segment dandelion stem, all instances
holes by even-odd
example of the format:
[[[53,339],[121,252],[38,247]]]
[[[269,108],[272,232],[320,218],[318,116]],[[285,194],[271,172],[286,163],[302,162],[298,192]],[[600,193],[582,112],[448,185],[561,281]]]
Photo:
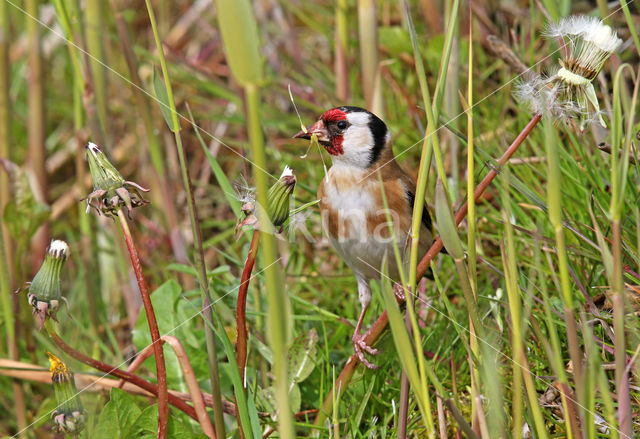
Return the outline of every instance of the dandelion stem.
[[[241,281],[238,294],[236,313],[237,337],[236,347],[237,363],[241,379],[244,388],[246,363],[247,357],[247,346],[248,334],[246,324],[246,303],[248,287],[251,275],[255,264],[260,238],[260,231],[254,230],[248,254],[241,277]]]
[[[158,390],[158,439],[166,438],[168,423],[168,392],[167,385],[166,370],[162,345],[154,311],[149,294],[147,285],[142,272],[142,269],[138,254],[133,242],[130,230],[123,210],[119,209],[118,214],[128,250],[139,287],[145,309],[155,355],[155,360],[157,372]]]

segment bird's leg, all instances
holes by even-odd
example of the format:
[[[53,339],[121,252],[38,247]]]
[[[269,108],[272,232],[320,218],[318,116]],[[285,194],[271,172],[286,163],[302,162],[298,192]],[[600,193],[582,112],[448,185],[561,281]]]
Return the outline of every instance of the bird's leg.
[[[367,281],[363,279],[358,279],[358,285],[359,299],[362,305],[361,312],[356,325],[352,338],[355,353],[360,361],[369,369],[377,369],[377,366],[371,363],[365,358],[364,353],[365,352],[372,355],[376,355],[380,352],[365,343],[364,334],[361,334],[361,330],[365,315],[371,300],[371,292]]]

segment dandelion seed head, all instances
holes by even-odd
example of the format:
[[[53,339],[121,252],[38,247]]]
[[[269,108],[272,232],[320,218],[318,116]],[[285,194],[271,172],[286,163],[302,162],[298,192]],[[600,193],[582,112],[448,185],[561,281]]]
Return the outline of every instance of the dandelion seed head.
[[[48,248],[48,254],[57,258],[67,258],[70,252],[69,247],[67,243],[61,240],[52,240]]]
[[[620,46],[622,42],[613,29],[597,18],[584,16],[572,16],[548,25],[544,33],[546,37],[559,38],[564,42],[563,55],[559,62],[560,68],[546,78],[538,77],[519,83],[514,92],[515,98],[521,103],[529,107],[532,112],[549,115],[557,121],[562,121],[572,118],[579,118],[581,130],[587,125],[596,122],[606,127],[599,104],[593,82],[602,69],[606,61]]]
[[[557,23],[550,24],[545,33],[547,37],[562,38],[566,50],[560,62],[563,68],[590,81],[594,79],[603,67],[604,63],[619,47],[622,41],[617,36],[616,32],[610,27],[595,17],[573,16],[561,20]],[[575,83],[576,78],[571,78]]]
[[[280,177],[281,180],[284,177],[288,177],[293,176],[293,172],[291,168],[287,165],[284,169]]]
[[[98,146],[94,143],[89,141],[86,147],[94,156],[96,156],[102,152]]]
[[[585,41],[591,42],[599,49],[606,52],[613,53],[620,47],[622,40],[617,37],[617,33],[614,31],[607,25],[598,20],[595,20],[589,31],[584,36]]]
[[[245,178],[241,174],[240,180],[233,183],[233,187],[235,192],[235,198],[239,201],[244,204],[249,203],[255,204],[256,197],[255,196],[256,192],[256,188],[249,185],[248,184]]]

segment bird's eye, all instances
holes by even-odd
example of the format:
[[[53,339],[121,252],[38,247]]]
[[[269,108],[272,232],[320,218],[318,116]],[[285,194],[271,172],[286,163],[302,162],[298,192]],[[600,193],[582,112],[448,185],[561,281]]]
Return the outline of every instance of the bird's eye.
[[[346,121],[342,120],[337,123],[337,127],[342,130],[348,127],[346,126],[348,125]]]

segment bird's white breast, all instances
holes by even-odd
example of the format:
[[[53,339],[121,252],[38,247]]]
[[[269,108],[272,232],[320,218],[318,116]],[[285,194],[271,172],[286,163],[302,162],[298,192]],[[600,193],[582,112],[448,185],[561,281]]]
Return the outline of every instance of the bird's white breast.
[[[339,166],[334,165],[330,170],[323,184],[321,204],[321,211],[326,232],[332,245],[354,272],[358,276],[369,279],[374,278],[379,279],[381,266],[386,252],[388,258],[393,256],[393,247],[390,240],[372,235],[367,226],[367,216],[374,214],[379,210],[384,208],[374,194],[379,190],[376,180],[369,179],[363,180],[367,172],[351,166]],[[389,259],[389,264],[393,264],[393,259]]]

